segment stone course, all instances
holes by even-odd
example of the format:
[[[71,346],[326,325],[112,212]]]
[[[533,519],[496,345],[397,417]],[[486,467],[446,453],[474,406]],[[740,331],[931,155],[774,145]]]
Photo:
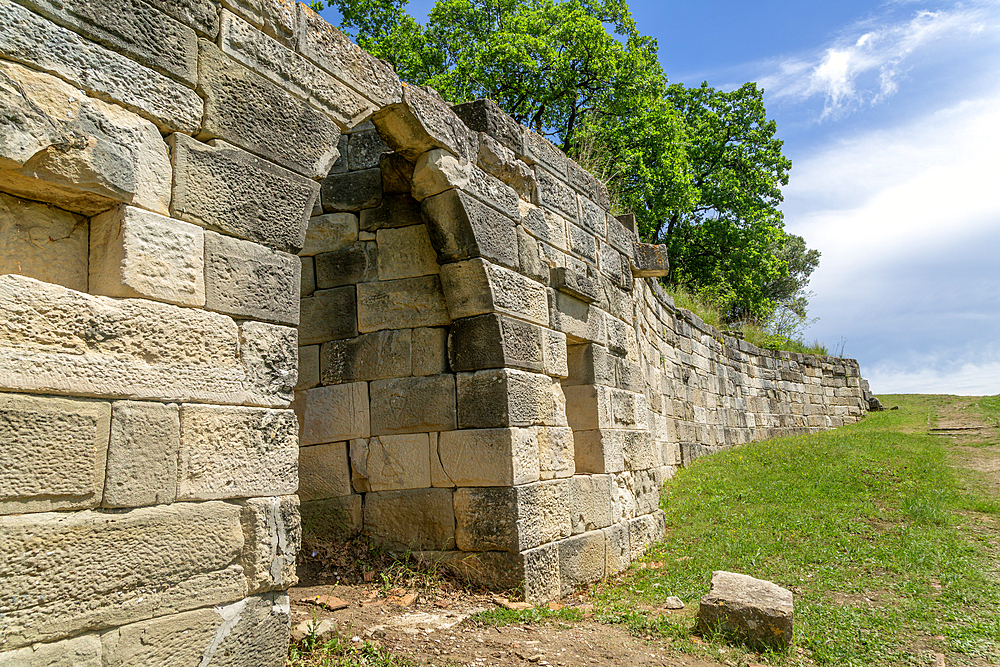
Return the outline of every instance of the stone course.
[[[0,455],[0,665],[188,664],[283,665],[289,633],[288,597],[300,543],[362,533],[391,549],[408,550],[481,584],[523,588],[528,601],[548,600],[623,570],[665,531],[658,490],[676,469],[701,456],[757,439],[840,426],[863,417],[871,396],[854,360],[770,352],[722,334],[676,306],[655,281],[669,269],[665,248],[639,243],[632,217],[612,217],[606,188],[550,142],[481,100],[452,108],[430,89],[408,85],[302,3],[276,0],[0,0]]]

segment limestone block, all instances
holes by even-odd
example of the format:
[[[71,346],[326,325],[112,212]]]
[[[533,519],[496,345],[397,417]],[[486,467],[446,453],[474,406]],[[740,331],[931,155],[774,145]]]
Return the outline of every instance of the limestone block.
[[[669,259],[666,245],[655,245],[636,242],[633,245],[632,274],[639,277],[659,277],[669,275]]]
[[[90,400],[56,398],[0,393],[0,441],[5,443],[4,464],[0,470],[0,514],[11,514],[94,507],[100,504],[103,492],[105,467],[107,461],[111,410],[109,403]]]
[[[348,147],[349,155],[349,170],[358,170],[379,167],[382,155],[391,151],[371,123],[365,123],[367,129],[362,130],[358,128],[351,134]]]
[[[82,292],[88,292],[88,222],[84,217],[47,205],[21,199],[0,193],[0,235],[4,240],[0,253],[0,274],[17,274],[60,285]]]
[[[568,250],[567,221],[561,216],[551,211],[537,207],[521,200],[519,204],[520,214],[520,222],[524,229],[533,236],[561,250]]]
[[[497,429],[469,429],[441,432],[438,438],[437,458],[451,486],[470,487],[511,486],[533,482],[539,480],[539,446],[536,428],[501,428]]]
[[[349,440],[355,438],[366,438],[370,436],[368,389],[367,382],[355,383],[320,387],[297,393],[296,401],[301,407],[300,441],[303,446]]]
[[[475,585],[502,590],[514,589],[522,585],[524,579],[523,558],[518,554],[494,551],[480,552],[456,551],[423,551],[412,554],[422,563],[448,571],[464,581]]]
[[[571,489],[572,525],[574,534],[604,528],[612,524],[612,480],[610,475],[595,475],[574,475],[571,479]]]
[[[206,228],[214,229],[279,250],[295,253],[303,247],[309,216],[319,193],[318,184],[294,172],[219,140],[203,143],[181,134],[174,134],[169,137],[173,167],[173,197],[170,210],[171,215]]]
[[[302,256],[308,256],[326,252],[331,252],[344,249],[353,245],[358,241],[359,221],[357,214],[346,212],[337,213],[315,216],[309,219],[303,248],[298,254]]]
[[[297,488],[298,433],[295,415],[292,411],[242,407],[227,407],[187,404],[181,407],[180,424],[181,429],[177,492],[177,500],[198,500],[293,494]]]
[[[398,228],[380,229],[377,233],[377,244],[379,249],[378,264],[378,278],[383,281],[429,275],[438,273],[437,253],[432,245],[427,226],[422,224]]]
[[[548,375],[564,379],[569,377],[568,356],[568,350],[566,334],[548,329],[543,329],[542,333],[543,341],[543,355],[544,359],[543,372]]]
[[[651,433],[645,430],[624,431],[623,448],[625,470],[644,470],[659,465],[654,449],[654,444]]]
[[[299,295],[301,263],[297,257],[250,242],[210,232],[205,232],[205,276],[207,309],[232,315],[292,325],[299,324],[300,299]]]
[[[493,312],[502,313],[543,325],[548,325],[548,300],[545,288],[540,284],[513,271],[481,259],[445,264],[441,269],[441,280],[449,314],[453,320]]]
[[[545,366],[543,329],[539,326],[497,314],[487,314],[454,321],[449,336],[449,355],[452,371],[464,371],[508,367],[541,372]]]
[[[455,379],[453,375],[444,374],[435,376],[379,380],[371,382],[371,435],[441,431],[455,430],[456,423]]]
[[[479,137],[479,150],[477,158],[477,165],[486,172],[512,187],[521,200],[531,202],[536,186],[536,180],[533,170],[527,165],[516,157],[514,152],[484,132],[480,132]]]
[[[380,204],[373,208],[366,208],[360,212],[360,227],[362,231],[374,232],[384,228],[404,227],[425,223],[421,210],[420,204],[409,195],[409,187],[408,183],[404,194],[395,194],[388,196],[384,196]],[[383,170],[383,189],[385,186],[385,174]]]
[[[299,448],[299,485],[298,496],[303,502],[351,495],[352,491],[350,480],[351,474],[348,458],[348,445],[345,441]]]
[[[574,449],[576,468],[576,473],[612,473],[624,471],[624,431],[601,429],[600,430],[574,431]],[[569,407],[569,414],[572,414],[572,407]],[[566,388],[567,394],[570,388]]]
[[[239,520],[240,508],[222,501],[139,508],[126,512],[83,511],[72,513],[45,513],[0,517],[0,562],[4,563],[4,584],[0,596],[5,613],[5,649],[10,650],[42,641],[52,641],[91,629],[98,629],[244,598],[247,583],[240,567],[230,567],[243,548],[244,537]]]
[[[412,332],[408,329],[403,330],[386,330],[362,335],[356,338],[323,343],[321,360],[323,384],[329,385],[360,381],[366,381],[409,376],[412,370],[411,361],[411,350]]]
[[[110,0],[99,4],[83,0],[24,0],[23,5],[58,24],[103,45],[109,49],[126,55],[140,63],[186,83],[193,88],[197,82],[197,36],[193,30],[151,6],[138,0]]]
[[[223,11],[221,23],[221,45],[222,51],[255,72],[302,99],[334,120],[342,128],[351,127],[369,115],[374,108],[370,102],[301,55],[288,48],[279,41],[266,35],[229,11]]]
[[[0,124],[0,189],[11,194],[49,202],[63,209],[91,216],[111,208],[118,203],[127,203],[166,215],[170,196],[170,165],[165,146],[155,125],[120,107],[97,100],[56,78],[7,62],[0,62],[0,106],[6,110]]]
[[[697,626],[704,632],[719,632],[762,650],[767,649],[782,651],[791,643],[793,635],[794,609],[792,592],[772,582],[756,579],[746,575],[715,570],[712,577],[710,592],[701,598]]]
[[[132,401],[118,401],[113,404],[110,440],[103,503],[104,507],[132,507],[172,503],[176,496],[180,427],[178,405]]]
[[[105,664],[117,667],[139,667],[143,665],[195,664],[201,661],[205,664],[237,666],[254,664],[263,667],[283,667],[287,656],[290,630],[289,597],[283,593],[272,592],[250,597],[225,605],[193,611],[116,628],[101,635]]]
[[[336,251],[317,254],[315,258],[317,287],[321,289],[354,285],[360,282],[377,280],[378,246],[373,242],[361,241]]]
[[[437,375],[448,371],[447,343],[448,329],[440,327],[432,328],[417,328],[412,331],[412,374],[418,376]]]
[[[381,203],[383,195],[381,171],[377,168],[364,170],[340,173],[330,173],[322,183],[321,193],[324,210],[328,212],[335,211],[356,211],[377,207]]]
[[[606,317],[607,337],[608,335],[607,343],[609,351],[618,356],[627,356],[632,348],[635,337],[634,330],[619,319],[610,316]]]
[[[631,556],[629,530],[629,524],[625,522],[620,522],[603,529],[605,535],[606,557],[605,574],[609,577],[614,576],[628,569],[631,563]]]
[[[159,9],[178,21],[196,30],[199,35],[213,40],[219,33],[219,18],[217,6],[210,0],[150,0],[150,4]]]
[[[427,488],[431,487],[429,437],[427,433],[376,436],[369,439],[353,439],[350,444],[350,455],[352,467],[352,484],[355,490],[362,492],[382,491]]]
[[[544,169],[536,169],[536,174],[538,186],[536,190],[537,202],[542,207],[553,211],[565,217],[572,222],[576,222],[578,214],[577,194],[563,182]]]
[[[372,120],[382,136],[391,148],[413,162],[426,152],[437,149],[443,149],[454,156],[468,160],[474,160],[477,152],[477,136],[462,123],[444,100],[434,91],[429,92],[418,86],[403,86],[400,102],[384,107],[373,115]]]
[[[327,543],[331,539],[342,539],[356,536],[362,530],[363,520],[362,497],[359,493],[346,496],[308,502],[303,502],[300,508],[303,531],[303,543],[307,546]]]
[[[200,128],[204,103],[192,89],[138,63],[133,59],[83,38],[75,32],[54,23],[9,0],[0,0],[0,51],[8,58],[52,74],[77,87],[118,103],[151,121],[163,130],[196,133]]]
[[[524,275],[543,284],[548,284],[550,280],[550,267],[548,263],[543,261],[543,251],[544,243],[540,243],[519,225],[516,229],[518,252],[519,271]]]
[[[480,202],[470,195],[459,190],[452,189],[424,199],[421,205],[439,262],[445,263],[481,257],[515,269],[519,266],[518,246],[516,241],[514,219],[507,216]]]
[[[609,215],[607,218],[607,239],[609,244],[620,252],[627,258],[631,258],[634,251],[633,247],[637,239],[634,229],[627,228],[619,219]]]
[[[484,133],[516,154],[524,154],[524,139],[522,126],[500,109],[496,102],[488,99],[480,99],[475,101],[453,106],[452,109],[467,127],[478,133]]]
[[[574,536],[558,542],[561,591],[563,596],[571,594],[580,586],[600,580],[605,576],[606,558],[606,545],[604,532],[599,529]]]
[[[220,138],[309,178],[325,177],[338,155],[337,147],[340,131],[336,124],[325,115],[263,77],[224,55],[218,47],[205,40],[199,40],[199,88],[206,96],[205,113],[201,139]]]
[[[538,428],[538,435],[540,462],[540,479],[548,479],[570,477],[575,473],[574,439],[572,430],[566,427],[543,426]]]
[[[302,533],[299,510],[299,497],[293,496],[250,498],[242,503],[241,521],[245,538],[244,546],[239,561],[248,580],[248,593],[252,594],[272,590],[285,590],[298,583],[295,566],[296,556],[301,546]]]
[[[551,328],[576,338],[602,345],[607,345],[607,334],[606,313],[595,306],[582,301],[562,292],[552,290],[549,292],[551,305]]]
[[[524,564],[524,592],[526,601],[536,604],[560,598],[561,592],[559,566],[558,547],[557,543],[551,543],[535,548],[521,552]]]
[[[146,298],[184,306],[205,306],[204,257],[204,231],[197,226],[129,206],[121,206],[91,219],[89,281],[90,293],[118,297]]]
[[[348,37],[311,9],[301,3],[296,6],[298,26],[296,31],[298,36],[297,50],[312,61],[363,95],[373,103],[374,108],[380,108],[399,101],[402,95],[399,79],[388,64],[372,56],[350,41]]]
[[[559,291],[567,294],[586,303],[595,303],[598,299],[597,286],[590,276],[574,270],[570,267],[558,267],[553,270],[553,287]]]
[[[613,387],[616,383],[615,366],[614,358],[609,355],[606,347],[594,344],[568,345],[568,363],[569,379],[563,383],[567,385],[596,384]]]
[[[370,493],[365,496],[364,509],[364,530],[375,543],[399,550],[450,550],[455,548],[455,520],[451,489],[421,489]]]
[[[651,514],[642,515],[628,521],[630,540],[631,561],[641,556],[649,545],[662,539],[665,534],[665,527],[664,514],[661,510]]]
[[[357,286],[358,312],[358,329],[363,333],[389,329],[442,326],[450,323],[449,310],[445,302],[441,281],[437,275],[430,275],[375,283],[362,283]]]
[[[540,164],[550,172],[556,175],[561,179],[565,179],[567,174],[566,167],[567,158],[563,152],[544,136],[524,128],[524,153],[523,158],[530,164]]]
[[[577,196],[579,209],[578,216],[579,223],[582,228],[602,241],[608,238],[609,234],[608,229],[608,216],[606,211],[586,197],[581,196]],[[631,242],[622,252],[631,253]]]
[[[103,667],[101,642],[98,634],[94,633],[56,642],[37,645],[0,653],[0,667]]]
[[[522,486],[514,487],[518,516],[517,525],[519,550],[523,551],[561,538],[568,537],[572,534],[570,515],[571,492],[569,480],[560,479],[539,482]]]
[[[299,342],[303,345],[321,343],[336,339],[352,338],[358,335],[358,327],[356,289],[353,285],[329,290],[317,290],[311,297],[300,299],[300,310]]]
[[[283,407],[293,400],[293,391],[297,384],[298,375],[297,364],[297,331],[293,328],[252,321],[245,321],[240,324],[240,354],[246,373],[248,388],[260,396],[261,403]]]
[[[461,551],[498,551],[517,552],[517,516],[515,494],[510,487],[494,487],[492,488],[458,488],[454,494],[454,509],[456,521],[456,544]]]
[[[459,373],[457,377],[458,409],[458,428],[494,428],[540,426],[567,426],[566,404],[561,385],[557,380],[545,375],[505,368],[480,371],[473,373]]]
[[[592,233],[572,223],[567,223],[567,228],[569,244],[569,250],[576,255],[585,259],[592,265],[597,263],[598,255],[598,249],[596,240]]]
[[[315,263],[313,256],[308,256],[304,257],[300,257],[301,262],[300,285],[300,296],[304,298],[313,295],[316,290]]]
[[[592,175],[573,160],[567,158],[567,181],[570,186],[583,196],[589,199],[605,210],[610,210],[606,188]]]
[[[96,395],[118,398],[209,401],[227,403],[259,401],[247,387],[243,363],[238,354],[238,328],[230,318],[217,314],[143,300],[121,300],[92,296],[15,275],[0,276],[0,310],[7,315],[0,323],[0,387],[10,390]]]
[[[457,158],[446,150],[434,149],[420,156],[416,161],[411,192],[414,198],[419,201],[454,188],[462,190],[507,216],[516,219],[519,215],[519,202],[517,194],[511,187],[476,166],[474,161]]]

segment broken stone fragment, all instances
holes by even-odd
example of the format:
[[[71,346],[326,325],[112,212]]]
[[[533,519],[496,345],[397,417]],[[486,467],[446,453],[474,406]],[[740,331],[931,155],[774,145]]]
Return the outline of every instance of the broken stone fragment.
[[[715,570],[712,579],[710,592],[701,599],[698,626],[702,632],[719,632],[735,640],[746,643],[755,648],[783,650],[790,644],[793,634],[793,597],[791,592],[771,582],[757,579],[746,575]]]

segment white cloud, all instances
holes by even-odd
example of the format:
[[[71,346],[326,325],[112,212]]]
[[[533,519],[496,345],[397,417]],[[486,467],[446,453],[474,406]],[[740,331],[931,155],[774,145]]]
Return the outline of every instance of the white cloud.
[[[956,368],[937,369],[929,365],[919,369],[905,369],[892,362],[877,363],[869,369],[862,369],[864,377],[869,380],[873,393],[880,394],[931,393],[976,396],[1000,394],[1000,361],[979,363],[966,363]]]

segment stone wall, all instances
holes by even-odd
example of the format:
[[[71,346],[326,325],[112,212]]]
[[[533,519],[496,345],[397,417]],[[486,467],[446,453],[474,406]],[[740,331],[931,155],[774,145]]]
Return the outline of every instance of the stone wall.
[[[631,221],[612,216],[604,186],[546,141],[482,101],[451,108],[432,91],[407,85],[305,6],[284,0],[0,0],[0,443],[0,665],[123,665],[175,660],[206,665],[283,665],[288,635],[288,598],[302,523],[315,534],[355,529],[394,549],[408,549],[488,585],[523,586],[529,600],[546,600],[622,569],[664,531],[657,490],[680,464],[719,447],[851,422],[864,414],[858,366],[854,361],[767,352],[723,336],[673,304],[653,280],[667,269],[663,248],[638,243]]]

